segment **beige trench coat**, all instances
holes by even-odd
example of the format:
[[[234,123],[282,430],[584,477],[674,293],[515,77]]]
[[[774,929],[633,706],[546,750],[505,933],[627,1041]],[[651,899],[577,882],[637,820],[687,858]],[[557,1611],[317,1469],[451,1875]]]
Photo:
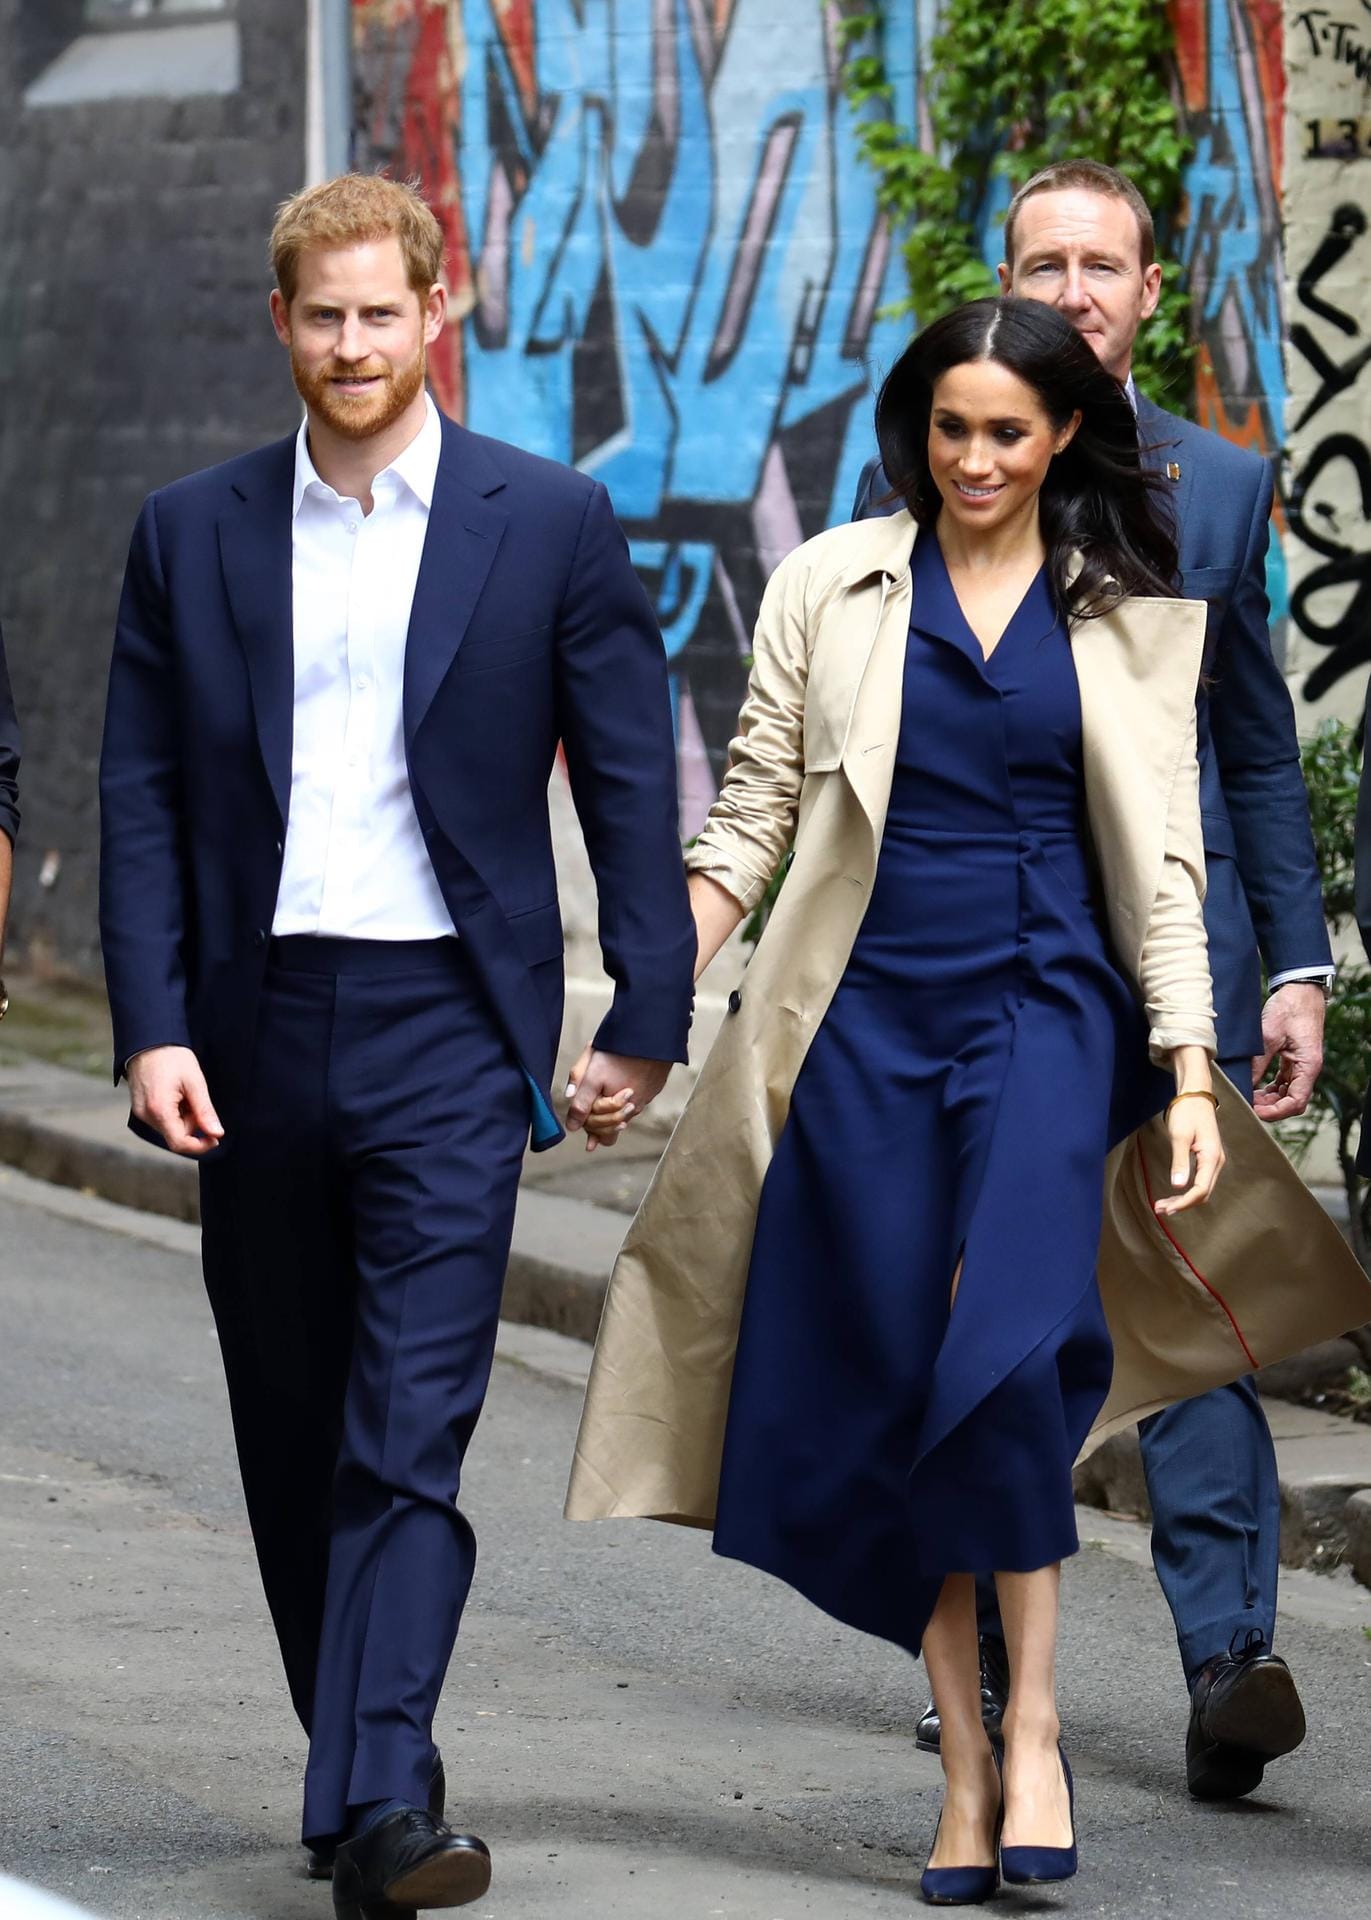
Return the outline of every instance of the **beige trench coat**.
[[[647,1516],[705,1526],[713,1523],[734,1353],[761,1188],[799,1070],[850,956],[876,872],[900,725],[914,523],[902,513],[825,532],[790,555],[770,582],[757,627],[754,671],[723,789],[690,859],[750,909],[793,840],[795,857],[784,890],[615,1266],[597,1343],[569,1488],[567,1517]],[[1197,1394],[1371,1318],[1371,1286],[1330,1222],[1244,1099],[1220,1085],[1227,1166],[1211,1203],[1161,1225],[1150,1200],[1169,1188],[1169,1144],[1160,1118],[1122,1144],[1108,1160],[1098,1282],[1116,1351],[1113,1384],[1091,1442],[1167,1404]],[[1071,632],[1081,700],[1087,809],[1116,955],[1147,1008],[1152,1054],[1162,1064],[1178,1044],[1216,1045],[1202,906],[1204,872],[1195,751],[1195,698],[1206,619],[1200,603],[1131,598],[1102,618],[1075,623]]]

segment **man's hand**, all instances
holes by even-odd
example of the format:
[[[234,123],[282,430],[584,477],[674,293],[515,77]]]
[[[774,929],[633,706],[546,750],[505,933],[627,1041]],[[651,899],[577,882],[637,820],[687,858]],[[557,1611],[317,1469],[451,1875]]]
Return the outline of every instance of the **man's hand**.
[[[594,1151],[597,1145],[613,1145],[634,1115],[642,1112],[660,1092],[669,1075],[671,1063],[600,1052],[588,1045],[572,1070],[567,1089],[568,1104],[567,1131],[587,1131],[586,1151]]]
[[[193,1050],[178,1046],[158,1046],[133,1055],[125,1068],[130,1090],[132,1114],[140,1121],[156,1130],[173,1152],[189,1157],[200,1157],[220,1144],[225,1133],[212,1104],[203,1073]]]
[[[1323,1041],[1326,1006],[1324,991],[1318,983],[1293,981],[1281,987],[1266,1000],[1262,1016],[1264,1054],[1253,1061],[1255,1091],[1254,1104],[1258,1116],[1269,1123],[1297,1116],[1306,1111],[1323,1063]],[[1274,1077],[1268,1085],[1260,1085],[1274,1060],[1278,1066]]]

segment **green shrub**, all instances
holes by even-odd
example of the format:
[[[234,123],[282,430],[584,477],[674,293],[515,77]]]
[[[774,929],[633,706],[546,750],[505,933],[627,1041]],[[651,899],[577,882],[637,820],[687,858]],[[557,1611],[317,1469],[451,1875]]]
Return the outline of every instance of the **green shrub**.
[[[1174,36],[1167,0],[947,0],[926,70],[926,102],[936,151],[923,151],[914,133],[889,118],[894,99],[883,46],[885,19],[880,0],[849,0],[842,23],[847,94],[858,114],[861,155],[876,174],[878,202],[889,214],[905,260],[909,292],[896,309],[926,323],[967,300],[998,290],[978,247],[977,221],[997,180],[1004,179],[1012,192],[1048,163],[1083,157],[1118,167],[1132,178],[1153,211],[1164,272],[1162,302],[1139,336],[1133,371],[1140,387],[1159,403],[1186,414],[1192,409],[1194,347],[1181,268],[1165,251],[1183,207],[1185,165],[1192,152],[1180,111],[1174,68]]]

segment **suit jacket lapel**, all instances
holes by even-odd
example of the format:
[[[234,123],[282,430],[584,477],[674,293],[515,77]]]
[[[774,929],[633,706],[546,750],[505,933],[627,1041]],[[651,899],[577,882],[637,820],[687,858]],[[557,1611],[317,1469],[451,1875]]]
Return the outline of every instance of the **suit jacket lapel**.
[[[247,659],[255,724],[261,754],[282,821],[286,821],[290,795],[294,692],[292,577],[292,508],[295,436],[262,449],[254,466],[233,483],[233,496],[218,520],[221,564],[231,612]]]
[[[507,515],[486,497],[502,490],[506,481],[475,437],[444,419],[443,444],[407,636],[404,678],[404,717],[406,742],[412,741],[461,646],[507,525]]]
[[[1181,543],[1193,480],[1193,462],[1181,457],[1181,440],[1174,417],[1139,393],[1137,414],[1142,464],[1146,470],[1166,478],[1166,490],[1160,497],[1168,502],[1173,518],[1178,548]],[[1179,476],[1173,478],[1168,470],[1179,468]]]

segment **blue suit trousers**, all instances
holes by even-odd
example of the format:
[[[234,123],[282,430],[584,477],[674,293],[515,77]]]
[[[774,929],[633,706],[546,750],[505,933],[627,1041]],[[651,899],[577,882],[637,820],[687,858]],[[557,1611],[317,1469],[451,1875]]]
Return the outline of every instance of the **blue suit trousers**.
[[[302,1836],[311,1843],[343,1832],[350,1808],[390,1797],[424,1805],[433,1761],[432,1721],[475,1566],[475,1536],[456,1504],[463,1460],[488,1385],[529,1111],[527,1082],[456,940],[393,943],[295,938],[273,942],[257,1030],[249,1096],[225,1148],[202,1168],[205,1272],[222,1348],[250,1521],[293,1700],[310,1739]]]

